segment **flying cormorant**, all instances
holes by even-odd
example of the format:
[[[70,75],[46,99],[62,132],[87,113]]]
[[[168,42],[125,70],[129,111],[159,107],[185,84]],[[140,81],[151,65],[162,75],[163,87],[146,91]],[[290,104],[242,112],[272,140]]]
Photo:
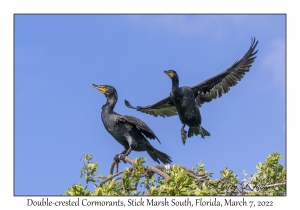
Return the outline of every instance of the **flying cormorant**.
[[[249,71],[256,57],[255,55],[258,51],[254,51],[258,43],[254,38],[248,51],[241,59],[237,61],[230,67],[221,73],[202,82],[194,86],[190,87],[184,86],[179,88],[179,78],[175,70],[163,71],[172,79],[172,89],[170,96],[152,105],[146,106],[141,106],[133,107],[126,99],[125,102],[126,106],[151,115],[158,116],[167,117],[179,114],[179,117],[183,125],[181,129],[182,141],[184,145],[187,139],[186,134],[187,133],[184,129],[185,125],[189,125],[188,136],[189,137],[200,134],[203,139],[205,135],[210,137],[210,133],[201,126],[201,117],[199,109],[203,103],[212,101],[211,100],[221,96],[229,91],[231,87],[236,85],[243,77],[245,73]]]
[[[160,142],[156,135],[154,133],[144,122],[137,118],[132,116],[125,115],[123,116],[113,111],[118,99],[117,91],[114,87],[107,85],[96,85],[92,84],[91,86],[99,90],[106,96],[107,100],[106,104],[102,106],[101,118],[105,128],[120,144],[124,146],[125,150],[120,154],[122,158],[118,159],[119,153],[114,158],[118,163],[120,159],[124,160],[125,156],[130,154],[131,150],[138,151],[146,151],[152,159],[158,163],[170,164],[172,162],[171,157],[164,153],[154,148],[149,142],[146,138],[152,139],[156,139]]]

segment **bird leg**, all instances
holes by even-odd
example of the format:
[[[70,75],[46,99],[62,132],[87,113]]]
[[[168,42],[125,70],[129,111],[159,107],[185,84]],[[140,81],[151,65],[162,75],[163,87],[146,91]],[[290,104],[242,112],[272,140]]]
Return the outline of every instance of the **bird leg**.
[[[125,157],[129,155],[132,149],[130,146],[129,148],[125,153],[120,155],[120,160],[123,160],[124,164],[125,162],[126,164]]]
[[[121,154],[117,154],[114,158],[115,161],[118,162],[121,160],[123,160],[124,164],[125,162],[126,164],[125,157],[129,155],[132,149],[130,146],[128,150],[124,150]]]
[[[118,163],[120,161],[118,157],[119,157],[120,154],[116,154],[114,158],[113,159]]]
[[[200,132],[200,134],[202,138],[206,138],[203,136],[205,136],[203,131],[202,130],[201,125],[199,126]]]
[[[126,148],[121,154],[116,154],[114,158],[113,158],[118,164],[119,160],[120,162],[119,155],[125,154],[127,151],[127,150]]]
[[[186,136],[187,132],[187,131],[184,130],[185,125],[184,123],[181,129],[181,132],[182,142],[184,146],[187,138],[187,134]]]

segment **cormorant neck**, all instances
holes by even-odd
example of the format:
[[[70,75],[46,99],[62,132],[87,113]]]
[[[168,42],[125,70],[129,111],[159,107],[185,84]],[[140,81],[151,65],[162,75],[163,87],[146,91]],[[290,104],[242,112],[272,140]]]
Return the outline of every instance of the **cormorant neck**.
[[[179,80],[178,76],[175,75],[172,79],[172,91],[178,91],[179,89]]]
[[[113,111],[114,108],[117,102],[118,98],[118,96],[116,92],[114,95],[112,95],[106,96],[107,100],[106,104],[102,107],[102,110],[107,112],[109,111]]]

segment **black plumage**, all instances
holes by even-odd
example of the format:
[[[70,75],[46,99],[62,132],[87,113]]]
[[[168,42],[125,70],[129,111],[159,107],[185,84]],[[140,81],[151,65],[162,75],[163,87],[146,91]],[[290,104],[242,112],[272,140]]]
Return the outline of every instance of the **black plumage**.
[[[141,106],[133,107],[126,99],[125,102],[126,106],[157,117],[158,116],[167,117],[179,114],[179,117],[183,125],[181,130],[181,134],[183,143],[184,145],[186,141],[186,132],[184,129],[185,125],[189,125],[188,137],[200,134],[202,138],[211,135],[201,125],[201,117],[199,109],[203,103],[212,101],[211,100],[221,96],[229,91],[231,87],[236,85],[250,69],[256,57],[257,50],[254,51],[258,43],[254,38],[249,49],[244,56],[230,67],[221,73],[202,82],[194,86],[190,87],[184,86],[179,88],[179,78],[175,70],[163,71],[172,79],[172,89],[170,96],[150,106]]]
[[[92,88],[93,87],[99,90],[106,96],[107,100],[106,104],[102,106],[101,118],[105,128],[120,144],[124,146],[125,150],[121,154],[121,160],[132,151],[130,150],[139,151],[146,151],[153,160],[159,163],[169,164],[172,162],[171,157],[164,153],[154,148],[149,142],[146,138],[152,139],[156,139],[160,142],[159,140],[152,130],[148,127],[146,123],[135,117],[127,115],[123,116],[113,111],[118,99],[117,91],[114,87],[107,85],[96,85],[92,84]],[[119,161],[117,157],[120,155],[116,155],[115,160]]]

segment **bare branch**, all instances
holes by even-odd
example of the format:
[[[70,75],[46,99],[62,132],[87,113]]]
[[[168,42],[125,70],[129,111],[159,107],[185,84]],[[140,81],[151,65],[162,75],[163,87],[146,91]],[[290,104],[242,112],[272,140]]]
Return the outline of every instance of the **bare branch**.
[[[114,169],[114,167],[117,162],[114,160],[113,161],[110,167],[110,173],[112,176]]]
[[[267,185],[262,188],[266,188],[278,186],[286,185],[286,183],[277,183],[275,184]]]
[[[166,173],[158,169],[157,167],[153,166],[148,166],[147,169],[165,178],[166,179],[170,178],[169,177]]]
[[[133,159],[129,158],[131,157],[125,156],[125,161],[131,164],[132,166],[134,163]]]
[[[113,159],[112,163],[110,167],[110,174],[113,175],[113,173],[115,165],[117,165],[116,173],[118,173],[118,162],[117,162]],[[133,165],[133,160],[127,156],[125,156],[125,161],[131,163],[129,164]],[[119,159],[121,155],[119,155],[118,157]]]

